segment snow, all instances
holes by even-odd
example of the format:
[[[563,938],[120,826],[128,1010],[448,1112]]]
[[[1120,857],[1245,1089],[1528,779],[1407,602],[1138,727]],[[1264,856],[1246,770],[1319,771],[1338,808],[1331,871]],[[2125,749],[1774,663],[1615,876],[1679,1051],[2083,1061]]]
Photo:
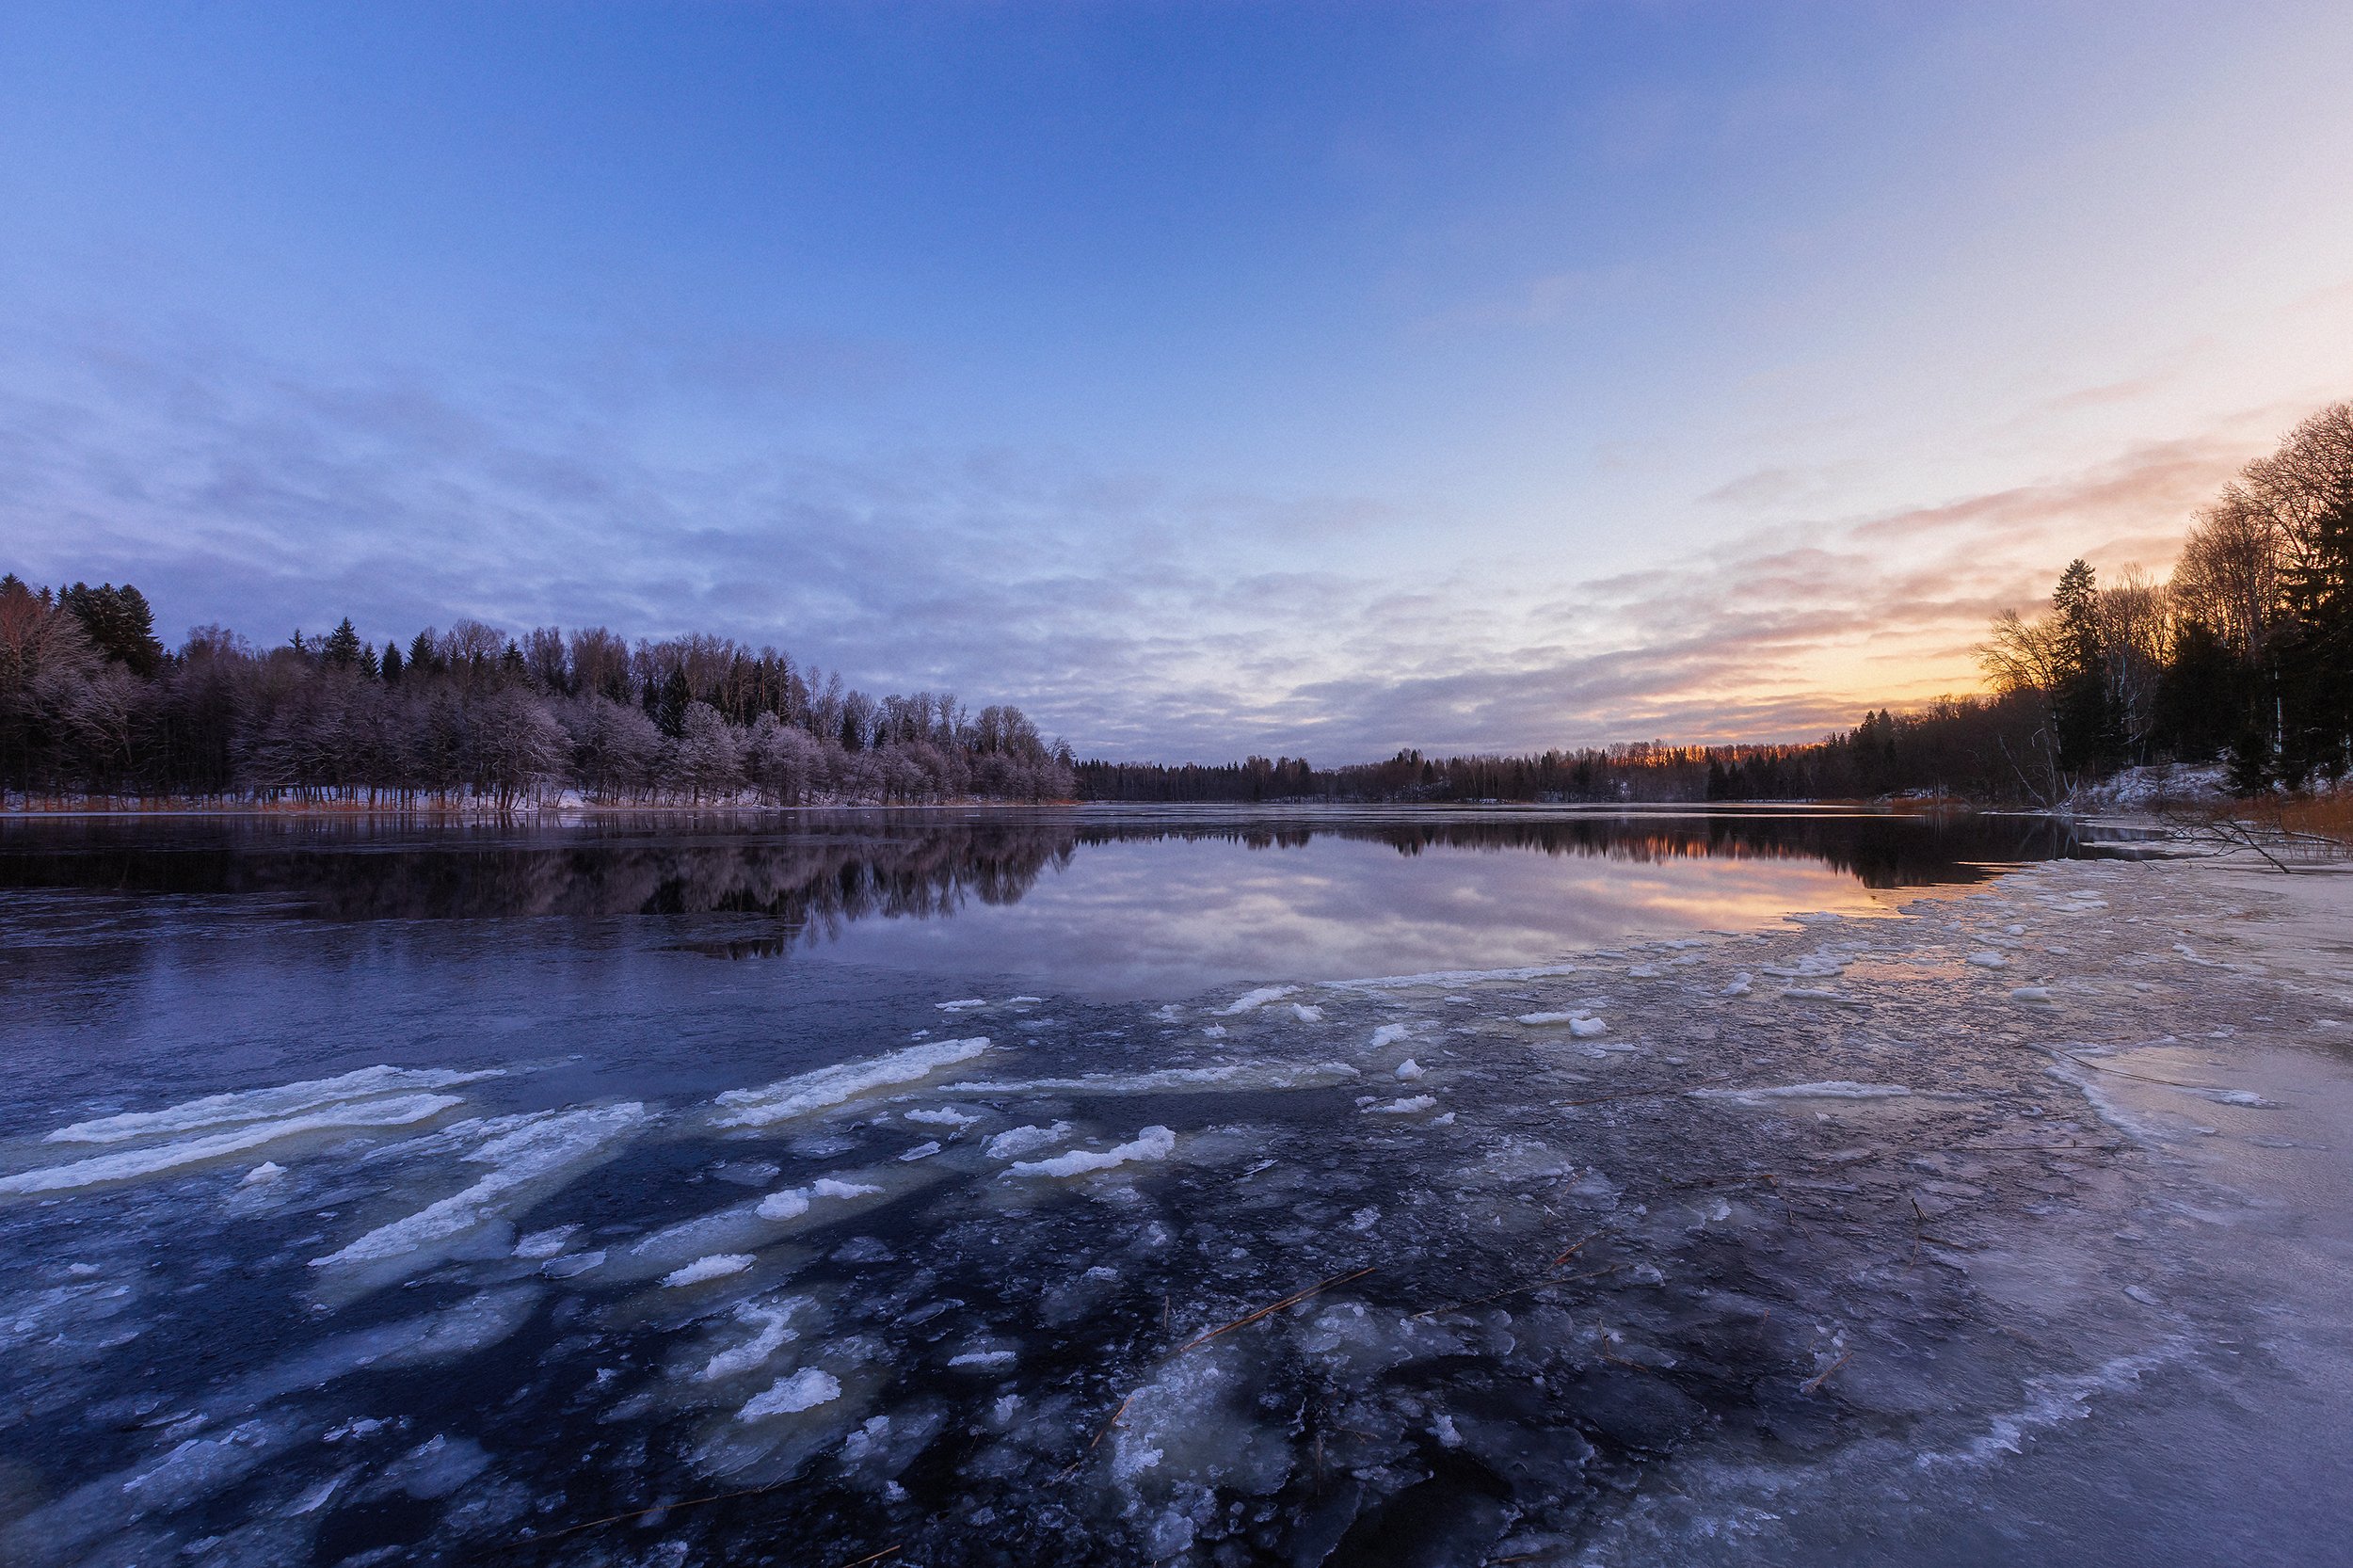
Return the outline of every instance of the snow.
[[[769,1389],[747,1402],[740,1412],[739,1420],[753,1421],[779,1415],[803,1412],[840,1398],[841,1386],[836,1376],[818,1368],[806,1368],[778,1380]]]
[[[757,1261],[752,1256],[744,1254],[719,1254],[701,1257],[664,1275],[660,1282],[664,1288],[680,1288],[736,1274],[749,1270]]]
[[[878,1057],[822,1068],[759,1088],[728,1091],[715,1097],[722,1110],[712,1118],[717,1127],[760,1128],[833,1109],[876,1091],[919,1081],[945,1067],[969,1061],[990,1048],[987,1036],[919,1043]]]
[[[456,1096],[421,1094],[328,1107],[279,1120],[248,1124],[231,1130],[137,1150],[126,1150],[0,1177],[0,1193],[24,1194],[63,1192],[167,1174],[247,1153],[268,1144],[308,1135],[406,1127],[427,1121],[462,1103]]]
[[[501,1070],[404,1069],[379,1064],[325,1080],[307,1080],[270,1088],[208,1096],[154,1112],[117,1114],[65,1126],[45,1135],[44,1142],[102,1144],[170,1135],[243,1123],[277,1120],[319,1108],[391,1095],[440,1090],[503,1075]]]
[[[1175,1147],[1175,1135],[1169,1128],[1158,1125],[1142,1128],[1135,1139],[1101,1152],[1075,1150],[1046,1160],[1013,1163],[1008,1169],[1007,1176],[1061,1177],[1090,1174],[1134,1161],[1155,1161],[1166,1159]]]

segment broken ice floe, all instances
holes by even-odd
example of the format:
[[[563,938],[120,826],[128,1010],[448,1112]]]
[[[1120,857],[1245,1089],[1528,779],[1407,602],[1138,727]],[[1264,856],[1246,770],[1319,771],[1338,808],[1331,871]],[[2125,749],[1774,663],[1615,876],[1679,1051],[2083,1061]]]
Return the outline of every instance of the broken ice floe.
[[[0,1177],[0,1193],[27,1194],[65,1191],[164,1175],[243,1155],[270,1144],[323,1134],[408,1127],[428,1121],[462,1103],[458,1096],[419,1094],[333,1105],[272,1121],[251,1122],[230,1130],[145,1148],[120,1151]]]
[[[1295,985],[1270,985],[1249,991],[1224,1007],[1212,1011],[1219,1016],[1235,1016],[1251,1012],[1269,1003],[1282,1000],[1295,994],[1299,988]]]
[[[1007,1176],[1060,1177],[1091,1174],[1135,1161],[1154,1161],[1165,1160],[1175,1147],[1175,1136],[1171,1128],[1158,1125],[1142,1128],[1135,1139],[1102,1151],[1075,1150],[1038,1161],[1017,1161],[1007,1167]]]
[[[712,1125],[728,1128],[759,1128],[833,1109],[874,1092],[918,1082],[942,1068],[971,1060],[990,1048],[987,1036],[929,1042],[906,1047],[883,1056],[821,1068],[758,1088],[728,1091],[716,1096]]]
[[[616,1153],[618,1144],[643,1128],[651,1117],[643,1103],[629,1103],[568,1111],[530,1113],[484,1124],[491,1135],[462,1159],[489,1170],[470,1186],[408,1215],[376,1227],[333,1253],[312,1260],[317,1268],[384,1263],[424,1256],[536,1198],[555,1185]]]
[[[340,1105],[386,1096],[441,1090],[503,1075],[501,1070],[409,1069],[377,1065],[326,1079],[200,1097],[154,1112],[120,1113],[72,1124],[45,1134],[44,1142],[102,1144],[184,1133],[240,1124],[286,1118],[325,1106]]]

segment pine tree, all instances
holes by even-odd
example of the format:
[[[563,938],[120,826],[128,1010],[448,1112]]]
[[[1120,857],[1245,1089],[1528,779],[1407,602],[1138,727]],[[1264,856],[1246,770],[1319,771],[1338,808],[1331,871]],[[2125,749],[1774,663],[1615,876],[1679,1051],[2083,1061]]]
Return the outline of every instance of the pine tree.
[[[330,666],[346,669],[356,667],[360,662],[362,646],[351,620],[346,616],[322,643],[319,649],[322,662]]]
[[[2332,779],[2342,777],[2353,763],[2353,482],[2342,486],[2314,517],[2308,540],[2285,574],[2285,595],[2295,626],[2279,649],[2279,686],[2282,774],[2295,785],[2316,771]]]
[[[403,673],[403,659],[396,642],[388,641],[381,659],[381,673],[383,680],[388,684],[398,682]]]
[[[2079,557],[2065,568],[2052,599],[2059,637],[2058,667],[2051,702],[2061,766],[2071,772],[2096,772],[2110,763],[2121,748],[2120,727],[2111,698],[2104,645],[2098,619],[2098,590],[2093,570]]]
[[[424,675],[435,672],[440,663],[429,632],[421,631],[412,640],[408,656],[408,669],[411,674]]]

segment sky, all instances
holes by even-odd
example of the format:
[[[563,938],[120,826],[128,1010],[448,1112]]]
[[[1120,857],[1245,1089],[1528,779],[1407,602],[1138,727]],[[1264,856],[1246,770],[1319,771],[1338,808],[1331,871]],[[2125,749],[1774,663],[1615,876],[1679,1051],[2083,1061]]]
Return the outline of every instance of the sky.
[[[268,645],[348,616],[376,643],[464,617],[771,643],[858,686],[1015,702],[1085,756],[1217,761],[1257,751],[1316,760],[1639,741],[1797,740],[1977,684],[1972,648],[1995,612],[2040,602],[2069,558],[2163,573],[2199,504],[2310,410],[2353,392],[2353,8],[2337,4],[69,4],[0,7],[0,566],[36,583],[136,582],[169,641],[216,621]]]

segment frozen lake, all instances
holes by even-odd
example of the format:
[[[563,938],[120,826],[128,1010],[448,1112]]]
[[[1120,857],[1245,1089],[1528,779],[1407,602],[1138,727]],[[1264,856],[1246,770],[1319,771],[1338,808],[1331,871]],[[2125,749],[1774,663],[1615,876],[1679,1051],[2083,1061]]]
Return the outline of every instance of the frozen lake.
[[[0,1559],[46,1562],[1378,1563],[1972,1560],[2022,1550],[2095,1562],[2315,1558],[2334,1495],[2277,1481],[2265,1432],[2214,1416],[2217,1387],[2292,1414],[2343,1362],[2217,1260],[2212,1216],[2231,1179],[2327,1185],[2314,1137],[2233,1052],[2254,1016],[2300,1044],[2353,1009],[2227,952],[2249,914],[2166,868],[2082,859],[2046,824],[1841,814],[1082,811],[422,827],[363,821],[0,823],[0,970],[12,1087],[0,1116]],[[2196,1487],[2141,1462],[2149,1423],[2200,1432],[2215,1502],[2201,1532],[2112,1494]],[[2248,1256],[2340,1240],[2238,1219],[2229,1243]]]

